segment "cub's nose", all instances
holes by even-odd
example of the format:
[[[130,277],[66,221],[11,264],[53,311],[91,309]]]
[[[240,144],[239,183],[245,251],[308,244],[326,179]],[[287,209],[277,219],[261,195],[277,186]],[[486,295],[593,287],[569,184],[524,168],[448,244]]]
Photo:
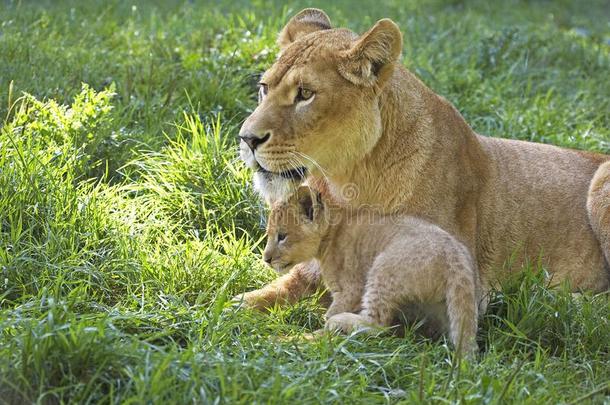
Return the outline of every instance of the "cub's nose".
[[[257,147],[262,144],[269,140],[272,132],[268,131],[261,137],[251,133],[247,133],[238,137],[246,143],[253,152],[254,152]]]
[[[271,254],[265,253],[263,255],[263,260],[269,265],[270,265],[272,261],[272,257]]]

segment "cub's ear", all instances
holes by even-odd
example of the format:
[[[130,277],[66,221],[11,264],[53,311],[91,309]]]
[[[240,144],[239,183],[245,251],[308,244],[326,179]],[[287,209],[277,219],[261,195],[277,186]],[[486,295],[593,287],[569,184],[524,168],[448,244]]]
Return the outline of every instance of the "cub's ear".
[[[322,202],[320,194],[306,186],[301,186],[297,191],[297,197],[299,208],[301,215],[305,216],[309,221],[314,221],[314,219],[317,219],[322,209]]]
[[[401,53],[402,47],[402,35],[397,25],[391,19],[382,19],[376,23],[373,27],[359,38],[344,54],[344,59],[339,66],[339,72],[348,80],[358,85],[371,86],[375,84],[381,86],[385,83],[392,73]]]
[[[319,9],[312,8],[308,8],[303,10],[289,20],[289,21],[280,33],[277,41],[281,51],[282,50],[299,38],[305,35],[316,31],[330,29],[331,27],[331,23],[329,18],[325,12]]]

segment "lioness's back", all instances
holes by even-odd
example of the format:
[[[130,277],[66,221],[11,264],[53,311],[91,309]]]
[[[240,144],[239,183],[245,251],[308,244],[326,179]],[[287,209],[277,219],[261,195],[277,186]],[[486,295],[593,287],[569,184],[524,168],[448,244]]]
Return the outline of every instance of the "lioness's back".
[[[603,253],[589,224],[586,209],[587,191],[590,180],[601,163],[610,157],[561,148],[550,145],[478,136],[479,141],[490,157],[489,178],[481,195],[480,206],[480,226],[487,229],[487,235],[480,242],[486,247],[480,251],[486,254],[479,257],[482,273],[489,272],[490,266],[499,267],[509,257],[521,257],[515,264],[519,268],[523,263],[523,259],[529,259],[534,262],[541,256],[545,264],[552,267],[556,282],[568,279],[574,284],[586,288],[599,289],[599,285],[604,283],[603,272],[596,272],[600,276],[588,281],[583,274],[593,274],[582,269],[604,267]],[[571,257],[564,256],[566,251],[575,252]],[[503,241],[495,244],[491,241]]]

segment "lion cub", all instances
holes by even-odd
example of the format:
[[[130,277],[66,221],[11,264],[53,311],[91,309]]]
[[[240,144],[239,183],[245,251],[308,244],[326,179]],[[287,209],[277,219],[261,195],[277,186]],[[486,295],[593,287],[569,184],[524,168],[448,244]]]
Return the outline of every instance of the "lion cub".
[[[302,186],[287,201],[274,203],[268,221],[267,234],[268,238],[264,253],[264,261],[280,272],[286,272],[294,265],[314,258],[319,261],[324,282],[332,295],[333,301],[327,312],[326,329],[348,332],[358,328],[370,326],[392,326],[401,314],[418,315],[436,325],[441,333],[447,332],[455,347],[466,352],[476,351],[476,337],[480,296],[478,277],[472,259],[465,246],[439,227],[420,219],[408,216],[383,216],[369,212],[351,212],[333,206],[308,187]]]

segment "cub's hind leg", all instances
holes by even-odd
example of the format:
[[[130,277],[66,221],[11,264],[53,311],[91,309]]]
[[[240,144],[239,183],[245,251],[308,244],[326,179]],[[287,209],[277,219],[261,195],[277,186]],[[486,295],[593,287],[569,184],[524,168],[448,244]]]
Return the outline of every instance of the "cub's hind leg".
[[[478,304],[480,296],[476,269],[470,255],[465,247],[448,235],[435,234],[413,241],[393,254],[381,254],[375,261],[369,274],[363,298],[361,316],[369,325],[385,327],[391,326],[399,313],[400,308],[406,304],[417,303],[423,308],[434,309],[437,304],[444,303],[446,308],[446,318],[449,322],[446,328],[451,341],[458,351],[468,353],[476,352],[476,337],[478,322]]]
[[[590,184],[587,202],[587,208],[591,225],[601,245],[602,250],[606,259],[607,267],[610,266],[610,160],[601,165],[596,172]],[[610,270],[607,270],[605,279],[600,280],[597,290],[602,291],[606,289],[610,286]]]
[[[447,276],[445,298],[449,323],[449,336],[452,343],[458,352],[470,354],[475,353],[478,349],[476,342],[476,336],[478,327],[479,307],[481,296],[480,288],[475,267],[471,258],[465,247],[456,245],[450,247],[447,253],[447,263],[446,268]]]

